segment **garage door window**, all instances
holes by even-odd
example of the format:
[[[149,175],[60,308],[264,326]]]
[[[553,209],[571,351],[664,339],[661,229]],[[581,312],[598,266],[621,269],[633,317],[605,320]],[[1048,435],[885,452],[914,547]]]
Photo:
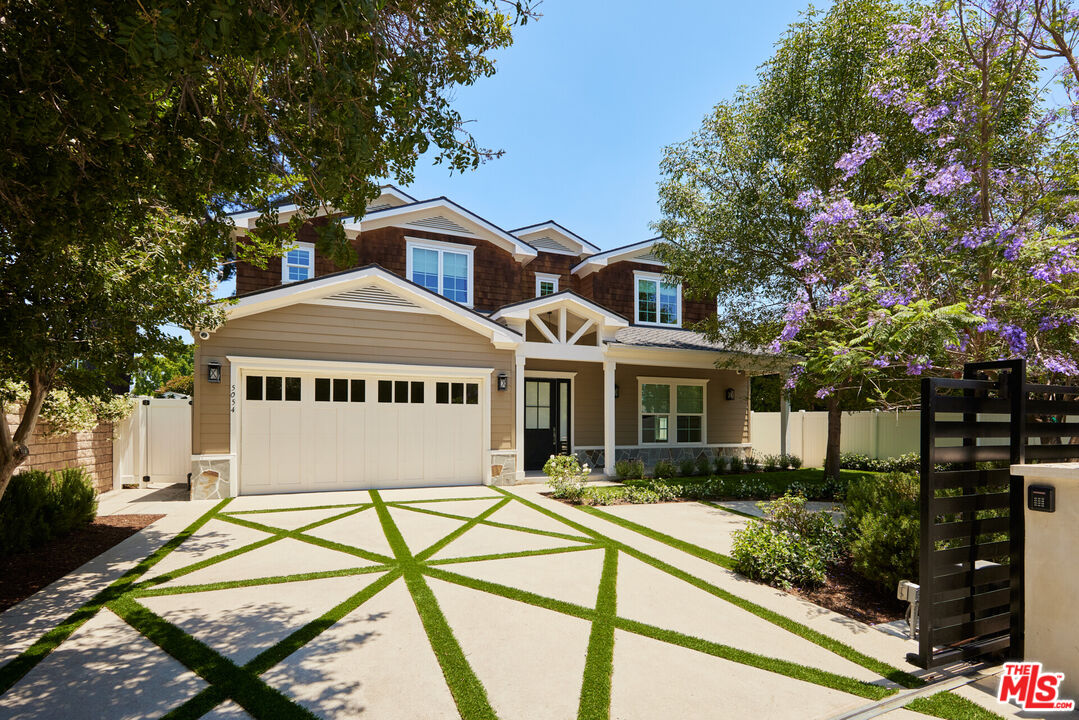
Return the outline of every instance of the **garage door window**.
[[[440,382],[436,384],[436,404],[465,404],[474,405],[478,404],[478,392],[479,386],[475,383],[458,383]]]
[[[250,376],[246,376],[246,400],[280,401],[283,399],[287,401],[299,401],[301,397],[300,377],[265,376]]]
[[[350,402],[364,402],[365,398],[364,380],[350,380],[346,378],[315,378],[315,402]],[[286,396],[289,391],[286,385]]]

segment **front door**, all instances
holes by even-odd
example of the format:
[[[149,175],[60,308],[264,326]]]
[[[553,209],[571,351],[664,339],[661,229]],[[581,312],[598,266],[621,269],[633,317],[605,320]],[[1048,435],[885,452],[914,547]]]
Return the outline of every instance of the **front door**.
[[[525,379],[525,443],[524,454],[525,470],[541,470],[550,455],[570,453],[570,388],[568,379]]]

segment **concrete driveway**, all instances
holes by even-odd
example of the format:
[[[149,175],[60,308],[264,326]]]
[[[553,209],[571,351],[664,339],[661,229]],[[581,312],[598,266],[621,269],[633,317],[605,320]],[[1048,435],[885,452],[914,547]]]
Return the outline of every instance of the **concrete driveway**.
[[[795,718],[830,718],[886,700],[920,684],[902,659],[910,643],[770,588],[748,582],[728,569],[729,532],[746,521],[717,507],[687,503],[583,511],[542,497],[536,485],[505,489],[475,487],[244,497],[214,505],[189,503],[71,576],[0,616],[0,718],[424,718]],[[969,685],[955,692],[988,708],[993,701]],[[895,720],[926,715],[884,707],[877,715]]]

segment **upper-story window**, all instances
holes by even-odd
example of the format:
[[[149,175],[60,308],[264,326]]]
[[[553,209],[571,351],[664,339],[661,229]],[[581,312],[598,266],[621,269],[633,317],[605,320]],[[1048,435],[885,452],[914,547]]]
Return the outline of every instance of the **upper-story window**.
[[[282,261],[282,283],[289,283],[308,279],[314,276],[314,261],[315,251],[313,243],[303,242],[297,242],[292,249],[288,250]]]
[[[634,279],[636,291],[635,323],[671,326],[681,326],[681,285],[664,282],[662,274],[634,271]]]
[[[426,240],[408,240],[407,245],[407,275],[410,280],[453,301],[469,306],[473,305],[473,255],[474,247],[470,246]]]
[[[557,293],[559,289],[559,275],[536,273],[536,297],[541,297]]]

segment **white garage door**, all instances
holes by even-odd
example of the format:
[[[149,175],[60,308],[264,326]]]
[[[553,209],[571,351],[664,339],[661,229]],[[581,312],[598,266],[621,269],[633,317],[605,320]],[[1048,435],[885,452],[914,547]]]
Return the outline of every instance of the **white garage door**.
[[[485,383],[476,378],[418,377],[320,372],[312,373],[253,370],[242,373],[239,390],[242,395],[239,490],[241,494],[472,484],[482,483],[486,444],[484,434]]]

